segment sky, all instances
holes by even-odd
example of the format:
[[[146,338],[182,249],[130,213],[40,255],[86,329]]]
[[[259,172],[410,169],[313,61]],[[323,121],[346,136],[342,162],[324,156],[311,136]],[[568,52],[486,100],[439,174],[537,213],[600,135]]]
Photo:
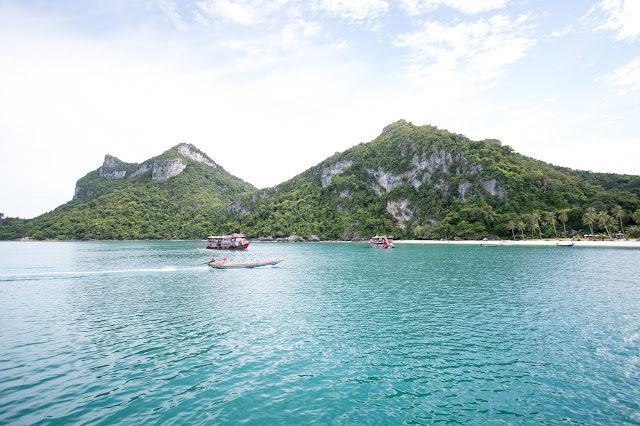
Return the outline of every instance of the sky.
[[[640,174],[640,0],[238,0],[0,0],[0,212],[10,217],[33,218],[72,199],[77,180],[101,166],[107,153],[129,163],[140,163],[182,142],[193,144],[234,175],[262,189],[291,178],[336,153],[376,138],[385,126],[402,118],[416,125],[431,125],[478,140],[498,139],[521,154],[556,165],[597,172]]]

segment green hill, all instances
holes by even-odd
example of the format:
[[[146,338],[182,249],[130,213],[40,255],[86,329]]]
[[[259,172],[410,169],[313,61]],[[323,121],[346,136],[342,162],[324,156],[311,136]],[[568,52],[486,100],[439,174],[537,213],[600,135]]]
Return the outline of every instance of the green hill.
[[[401,120],[384,128],[381,135],[370,143],[362,143],[342,153],[338,153],[290,180],[270,189],[244,196],[229,209],[233,219],[250,236],[316,235],[325,239],[367,237],[376,234],[391,234],[397,237],[426,239],[504,237],[512,235],[508,222],[527,224],[527,234],[535,212],[539,215],[540,234],[554,235],[552,213],[561,229],[560,214],[564,211],[567,216],[565,225],[569,230],[588,229],[581,221],[589,206],[600,212],[610,212],[619,204],[628,215],[640,208],[639,194],[640,184],[638,177],[618,175],[614,178],[557,168],[520,155],[496,140],[472,141],[464,136],[429,126],[416,126]]]
[[[175,239],[202,238],[212,233],[244,232],[250,237],[318,236],[322,239],[342,239],[367,238],[375,234],[391,234],[398,238],[439,239],[528,236],[533,237],[561,235],[566,227],[568,235],[596,232],[616,233],[621,219],[628,235],[640,234],[640,177],[577,171],[547,164],[521,155],[496,140],[473,141],[464,136],[429,126],[418,126],[401,120],[386,127],[378,138],[336,154],[297,176],[272,188],[259,190],[231,175],[192,145],[181,144],[141,164],[125,163],[107,154],[104,164],[78,181],[73,200],[46,214],[30,220],[7,218],[0,221],[0,239],[29,238],[86,239]]]
[[[253,186],[231,175],[207,156],[192,145],[180,144],[140,164],[123,162],[108,154],[101,167],[78,180],[73,200],[50,212],[30,220],[4,219],[3,225],[9,221],[11,226],[0,226],[0,238],[28,237],[38,239],[52,238],[61,239],[144,239],[201,238],[216,230],[220,230],[225,217],[225,208],[242,193],[255,190]]]

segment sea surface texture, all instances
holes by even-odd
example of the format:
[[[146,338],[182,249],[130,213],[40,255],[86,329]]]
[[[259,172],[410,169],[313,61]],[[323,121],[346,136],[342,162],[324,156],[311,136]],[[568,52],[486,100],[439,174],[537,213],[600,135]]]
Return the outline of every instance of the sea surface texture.
[[[640,424],[640,249],[402,245],[392,250],[372,249],[366,244],[252,243],[247,252],[206,251],[200,242],[0,242],[0,424],[309,424],[431,424],[435,423],[564,424]],[[239,263],[286,258],[280,265],[263,269],[215,270],[203,264],[213,256]]]

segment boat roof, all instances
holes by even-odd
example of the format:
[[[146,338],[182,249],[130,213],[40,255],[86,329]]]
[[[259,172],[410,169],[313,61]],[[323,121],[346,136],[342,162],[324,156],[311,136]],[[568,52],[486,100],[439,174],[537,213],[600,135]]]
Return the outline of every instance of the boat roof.
[[[245,235],[243,234],[231,233],[233,234],[221,236],[211,236],[207,237],[208,239],[221,238],[236,238],[240,237],[241,238],[245,238]]]

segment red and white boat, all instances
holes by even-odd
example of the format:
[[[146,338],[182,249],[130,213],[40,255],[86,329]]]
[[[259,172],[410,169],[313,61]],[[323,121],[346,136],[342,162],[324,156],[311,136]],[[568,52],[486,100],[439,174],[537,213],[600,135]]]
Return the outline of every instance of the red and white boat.
[[[375,235],[377,236],[372,237],[369,242],[370,242],[371,246],[375,248],[395,248],[394,244],[393,243],[393,238],[390,236],[379,236]]]
[[[207,238],[207,242],[206,249],[229,250],[245,250],[249,247],[249,243],[246,239],[245,235],[241,234],[233,233],[231,235],[219,236],[210,236]]]

